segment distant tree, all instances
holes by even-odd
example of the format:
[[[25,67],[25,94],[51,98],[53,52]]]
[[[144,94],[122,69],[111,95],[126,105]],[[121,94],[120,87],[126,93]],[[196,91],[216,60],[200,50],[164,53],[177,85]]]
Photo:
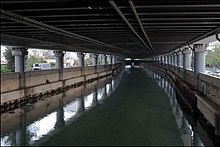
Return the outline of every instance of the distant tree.
[[[51,62],[48,64],[51,64],[51,68],[55,68],[55,62]]]
[[[12,71],[8,69],[7,65],[1,65],[1,73],[7,73]]]
[[[31,70],[31,69],[33,65],[33,64],[38,63],[47,63],[47,62],[44,58],[40,57],[39,57],[36,55],[32,55],[26,59],[26,71]]]
[[[216,68],[220,68],[220,44],[218,44],[214,47],[216,48],[213,48],[213,52],[212,50],[209,50],[206,56],[206,64],[207,64],[212,67]]]
[[[12,49],[10,47],[6,47],[5,51],[3,53],[3,57],[6,59],[7,63],[6,67],[3,67],[8,69],[6,71],[10,72],[14,72],[14,64],[15,60],[13,55],[12,54]]]
[[[90,54],[88,58],[85,58],[85,66],[91,65],[92,63],[91,56]]]

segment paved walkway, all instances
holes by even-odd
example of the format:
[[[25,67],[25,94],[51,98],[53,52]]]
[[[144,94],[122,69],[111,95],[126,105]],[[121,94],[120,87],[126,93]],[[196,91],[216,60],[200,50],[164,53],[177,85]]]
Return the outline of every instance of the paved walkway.
[[[84,114],[72,124],[63,128],[60,132],[51,137],[41,145],[115,145],[127,145],[132,146],[143,145],[147,146],[156,145],[164,146],[168,145],[183,146],[175,119],[170,107],[168,98],[162,88],[161,88],[140,69],[134,69],[129,73],[125,73],[118,88],[110,97],[106,99],[104,103]]]

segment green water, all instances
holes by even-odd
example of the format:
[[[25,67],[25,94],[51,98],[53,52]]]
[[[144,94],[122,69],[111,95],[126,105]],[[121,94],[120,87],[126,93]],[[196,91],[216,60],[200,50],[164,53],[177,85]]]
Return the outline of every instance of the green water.
[[[78,119],[68,125],[66,125],[56,133],[47,137],[37,145],[52,145],[50,146],[59,145],[127,145],[131,146],[136,145],[146,145],[181,146],[183,145],[174,115],[173,115],[168,96],[160,86],[158,86],[154,79],[147,76],[141,69],[137,68],[138,69],[131,69],[125,72],[119,86],[113,94],[105,100],[105,102],[80,116]]]

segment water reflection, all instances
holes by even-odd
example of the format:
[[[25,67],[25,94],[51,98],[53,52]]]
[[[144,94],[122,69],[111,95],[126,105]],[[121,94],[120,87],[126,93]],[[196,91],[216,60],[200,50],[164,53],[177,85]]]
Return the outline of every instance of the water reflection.
[[[187,113],[180,105],[177,100],[176,95],[176,90],[174,84],[169,78],[161,74],[150,71],[145,69],[145,70],[149,77],[153,78],[159,86],[163,88],[169,98],[171,108],[176,120],[177,125],[181,135],[181,138],[183,142],[184,146],[198,146],[213,145],[209,139],[206,138],[208,138],[207,134],[202,133],[198,131],[197,122],[196,120],[192,119],[192,115]]]
[[[52,133],[61,129],[67,124],[71,122],[70,120],[73,120],[84,113],[84,112],[89,110],[104,102],[105,99],[110,96],[112,92],[116,89],[119,84],[120,80],[122,76],[122,72],[114,78],[109,77],[106,79],[102,79],[97,82],[90,83],[84,87],[82,86],[78,88],[68,90],[63,93],[53,96],[46,98],[26,107],[14,110],[13,113],[5,113],[1,115],[1,133],[1,146],[17,146],[34,145],[45,136],[52,134]]]

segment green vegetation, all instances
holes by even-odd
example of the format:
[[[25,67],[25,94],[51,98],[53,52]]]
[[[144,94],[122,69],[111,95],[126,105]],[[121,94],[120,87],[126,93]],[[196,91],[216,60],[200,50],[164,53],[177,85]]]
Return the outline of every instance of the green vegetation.
[[[47,62],[44,58],[40,57],[39,57],[36,55],[31,55],[28,59],[27,57],[25,64],[26,62],[26,71],[32,70],[31,69],[33,64],[36,63],[47,63]]]
[[[5,51],[3,53],[3,57],[6,59],[7,65],[1,65],[1,73],[14,72],[14,60],[15,60],[13,55],[12,54],[12,49],[8,47],[6,47]]]
[[[9,69],[8,69],[7,65],[1,65],[1,73],[7,73],[12,71]]]
[[[210,51],[210,49],[207,53],[206,58],[206,65],[208,65],[212,68],[220,68],[220,44],[217,44],[213,50],[214,51]]]
[[[51,62],[48,64],[51,64],[51,68],[55,68],[55,62]]]

